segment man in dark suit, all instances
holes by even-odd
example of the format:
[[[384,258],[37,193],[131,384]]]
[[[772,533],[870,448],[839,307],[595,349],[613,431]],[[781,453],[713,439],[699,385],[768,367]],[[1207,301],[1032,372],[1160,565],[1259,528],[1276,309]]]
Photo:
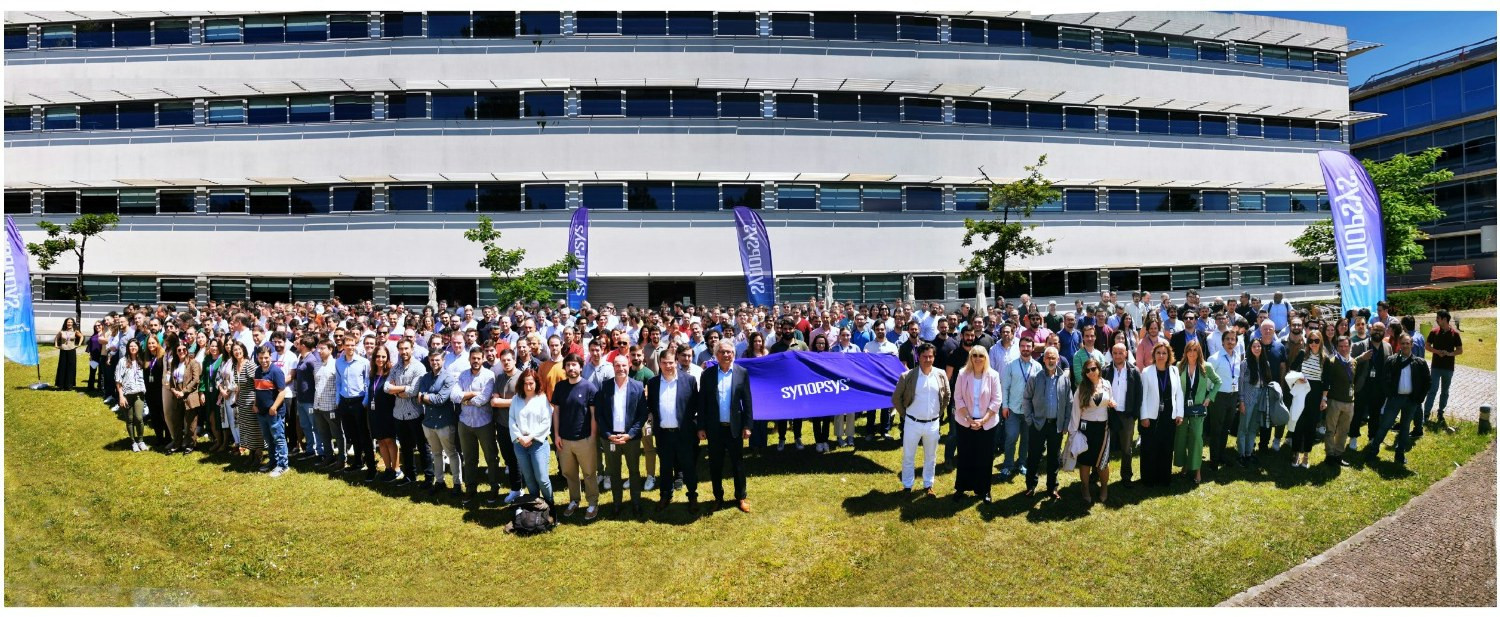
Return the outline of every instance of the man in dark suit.
[[[1134,476],[1132,461],[1134,450],[1135,428],[1140,415],[1142,396],[1142,387],[1140,374],[1131,361],[1129,352],[1124,344],[1117,344],[1111,347],[1111,363],[1103,369],[1102,378],[1111,383],[1112,398],[1108,421],[1113,451],[1120,453],[1122,467],[1121,481],[1129,484]],[[1123,396],[1118,389],[1123,385],[1124,392]]]
[[[1385,391],[1383,383],[1383,372],[1386,360],[1393,350],[1385,340],[1385,324],[1379,322],[1370,325],[1368,339],[1353,344],[1352,353],[1356,358],[1355,379],[1356,396],[1353,417],[1349,431],[1350,442],[1349,449],[1358,450],[1358,439],[1363,431],[1367,437],[1377,431],[1385,401]]]
[[[1424,359],[1412,355],[1412,340],[1410,335],[1403,332],[1396,342],[1396,353],[1385,360],[1381,386],[1386,397],[1384,409],[1377,430],[1371,431],[1369,441],[1363,452],[1365,460],[1372,461],[1378,458],[1378,454],[1385,437],[1393,426],[1397,427],[1397,435],[1394,449],[1396,464],[1405,466],[1405,453],[1410,449],[1410,430],[1421,414],[1421,405],[1431,385],[1431,372]]]
[[[1173,334],[1170,339],[1169,343],[1173,353],[1173,357],[1180,360],[1183,355],[1187,342],[1196,340],[1200,343],[1205,359],[1207,353],[1208,345],[1206,341],[1200,339],[1197,324],[1197,313],[1190,311],[1186,311],[1180,314],[1184,326],[1182,330]]]
[[[714,349],[717,365],[704,371],[700,379],[698,416],[699,440],[707,440],[709,448],[709,462],[715,500],[723,503],[723,467],[726,456],[733,475],[735,494],[739,510],[750,513],[743,463],[743,443],[750,437],[751,413],[751,401],[747,374],[744,368],[734,365],[734,347],[732,342],[721,340]]]
[[[697,381],[678,370],[678,364],[670,351],[664,349],[657,355],[660,373],[646,381],[646,409],[657,443],[656,451],[660,459],[661,478],[658,511],[664,510],[672,498],[675,473],[681,471],[691,513],[697,514],[697,463],[698,447],[696,415]]]
[[[611,487],[615,505],[622,505],[623,481],[626,477],[621,474],[622,455],[629,472],[631,502],[635,516],[642,515],[641,498],[642,479],[639,474],[639,465],[642,453],[641,436],[647,414],[644,402],[644,388],[641,382],[629,378],[629,358],[627,354],[618,354],[613,361],[614,379],[604,382],[592,401],[593,413],[603,439],[606,473],[618,479]]]

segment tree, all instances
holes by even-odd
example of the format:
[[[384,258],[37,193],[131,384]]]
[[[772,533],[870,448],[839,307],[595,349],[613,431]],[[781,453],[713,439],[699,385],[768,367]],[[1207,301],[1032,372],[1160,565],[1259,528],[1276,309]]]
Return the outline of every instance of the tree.
[[[497,294],[499,306],[506,307],[517,301],[528,302],[535,301],[544,303],[550,301],[554,289],[568,270],[577,266],[580,261],[569,251],[564,258],[544,267],[526,269],[520,268],[526,253],[525,249],[506,249],[499,246],[501,233],[495,230],[491,217],[481,215],[478,219],[476,228],[465,231],[463,236],[469,241],[479,243],[485,253],[479,264],[489,271],[492,287]],[[565,281],[564,286],[570,290],[576,287],[575,283]]]
[[[1424,252],[1420,242],[1429,236],[1419,229],[1419,225],[1440,219],[1444,214],[1434,203],[1433,194],[1427,188],[1453,178],[1452,170],[1434,170],[1435,162],[1445,153],[1442,148],[1433,147],[1415,155],[1397,154],[1388,161],[1378,162],[1366,159],[1362,164],[1375,186],[1380,201],[1387,272],[1398,274],[1410,272],[1412,263],[1423,258]],[[1331,217],[1311,224],[1297,237],[1287,243],[1310,264],[1336,259],[1336,245]]]
[[[75,304],[75,324],[82,329],[82,302],[88,299],[84,291],[83,281],[86,245],[90,239],[116,227],[120,218],[114,214],[87,214],[78,217],[65,226],[42,220],[36,224],[47,233],[47,238],[41,243],[27,243],[27,251],[38,259],[40,270],[50,270],[62,255],[70,252],[77,256],[78,274],[72,294]]]
[[[1028,173],[1026,177],[1006,185],[998,185],[985,174],[985,178],[989,181],[988,210],[1000,212],[1000,219],[965,219],[965,234],[961,245],[968,247],[974,244],[976,238],[987,245],[973,251],[971,256],[960,261],[966,276],[982,275],[1000,288],[1021,280],[1020,274],[1007,271],[1007,262],[1016,259],[1027,258],[1049,253],[1052,240],[1039,240],[1028,233],[1035,225],[1011,221],[1013,213],[1018,219],[1029,218],[1037,207],[1059,198],[1061,194],[1041,172],[1046,163],[1046,154],[1040,156],[1036,164],[1023,167]]]

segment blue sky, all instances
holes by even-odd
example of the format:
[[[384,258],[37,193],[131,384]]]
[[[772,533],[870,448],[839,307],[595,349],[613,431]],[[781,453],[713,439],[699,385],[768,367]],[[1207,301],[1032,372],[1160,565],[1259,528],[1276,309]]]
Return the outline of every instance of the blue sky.
[[[1346,26],[1350,39],[1380,43],[1384,46],[1352,58],[1349,67],[1350,87],[1360,85],[1371,75],[1416,59],[1496,36],[1496,13],[1468,11],[1305,11],[1243,11],[1249,13]]]

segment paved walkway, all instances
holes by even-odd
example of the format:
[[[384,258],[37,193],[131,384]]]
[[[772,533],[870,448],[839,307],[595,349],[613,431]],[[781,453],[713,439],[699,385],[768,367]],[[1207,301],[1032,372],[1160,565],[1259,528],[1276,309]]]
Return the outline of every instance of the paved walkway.
[[[1320,555],[1224,602],[1222,606],[1495,606],[1497,601],[1496,580],[1496,447],[1493,442],[1486,450],[1395,512]],[[1479,404],[1493,404],[1496,392],[1496,373],[1458,366],[1447,413],[1466,420],[1477,420]]]

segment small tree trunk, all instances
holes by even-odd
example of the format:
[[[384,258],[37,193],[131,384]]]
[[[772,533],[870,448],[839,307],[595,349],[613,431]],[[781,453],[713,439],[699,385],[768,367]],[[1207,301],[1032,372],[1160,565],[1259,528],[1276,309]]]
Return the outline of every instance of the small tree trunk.
[[[81,309],[82,301],[84,294],[84,288],[82,280],[84,273],[84,246],[86,239],[80,243],[77,251],[78,259],[78,275],[75,281],[75,322],[74,327],[81,331],[82,327]]]

